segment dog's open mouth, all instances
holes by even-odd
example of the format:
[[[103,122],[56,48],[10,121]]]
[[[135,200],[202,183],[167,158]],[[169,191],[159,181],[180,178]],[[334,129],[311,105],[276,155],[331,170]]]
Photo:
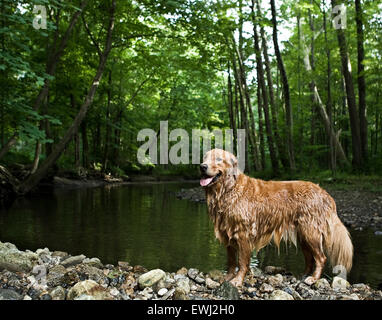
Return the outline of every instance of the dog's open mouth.
[[[200,180],[200,184],[203,188],[204,187],[208,186],[216,182],[222,174],[220,171],[218,174],[212,177],[208,176],[203,176]]]

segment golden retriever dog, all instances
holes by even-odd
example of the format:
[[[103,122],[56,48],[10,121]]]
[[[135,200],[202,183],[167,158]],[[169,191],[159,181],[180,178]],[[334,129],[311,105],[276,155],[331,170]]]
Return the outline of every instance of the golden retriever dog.
[[[353,246],[348,232],[337,215],[335,202],[327,192],[314,183],[302,181],[265,181],[249,177],[238,170],[238,160],[233,154],[219,149],[213,149],[204,156],[203,162],[200,166],[201,176],[200,184],[205,189],[209,215],[213,222],[216,237],[226,247],[228,259],[228,271],[226,279],[236,286],[241,286],[249,267],[250,259],[253,249],[257,252],[273,240],[278,248],[281,240],[290,241],[297,247],[297,240],[300,244],[305,260],[305,275],[313,274],[304,280],[311,285],[319,279],[326,262],[326,252],[333,266],[341,265],[349,272],[352,266]],[[239,271],[235,274],[237,266]]]

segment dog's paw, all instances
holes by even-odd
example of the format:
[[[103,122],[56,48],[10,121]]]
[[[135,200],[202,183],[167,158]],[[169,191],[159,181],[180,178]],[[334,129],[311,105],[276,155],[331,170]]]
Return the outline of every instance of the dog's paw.
[[[236,287],[238,287],[242,286],[243,282],[243,279],[239,278],[240,277],[236,277],[234,278],[229,282]]]
[[[304,283],[310,286],[312,285],[317,281],[314,277],[310,276],[308,277],[307,277],[304,279]]]
[[[228,273],[226,276],[225,274],[224,281],[228,282],[232,280],[235,276],[235,274],[233,273]]]

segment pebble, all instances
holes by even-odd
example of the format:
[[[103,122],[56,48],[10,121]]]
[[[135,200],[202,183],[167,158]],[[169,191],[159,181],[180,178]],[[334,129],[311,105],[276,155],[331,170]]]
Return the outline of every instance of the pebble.
[[[273,291],[274,290],[273,286],[269,285],[271,284],[263,283],[260,287],[260,291],[264,293],[269,293]]]
[[[79,255],[77,256],[69,257],[62,261],[61,260],[61,265],[65,267],[65,268],[79,264],[87,257],[83,255]]]
[[[269,297],[269,300],[294,300],[293,296],[286,292],[281,290],[276,290],[272,292]]]
[[[145,273],[138,278],[138,283],[140,288],[143,289],[147,287],[151,287],[152,286],[158,282],[166,277],[166,273],[163,270],[159,269],[155,269]]]
[[[157,295],[161,297],[164,296],[168,291],[168,289],[167,288],[163,288],[159,290],[157,294],[159,294]]]
[[[209,278],[206,278],[205,282],[207,287],[207,288],[212,289],[217,289],[220,285],[219,283]]]

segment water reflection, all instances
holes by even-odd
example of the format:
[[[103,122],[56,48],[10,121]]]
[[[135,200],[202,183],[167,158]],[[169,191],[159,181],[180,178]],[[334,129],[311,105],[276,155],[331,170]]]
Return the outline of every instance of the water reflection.
[[[196,267],[203,271],[225,268],[226,258],[224,249],[214,237],[213,227],[208,217],[205,204],[176,199],[173,193],[186,185],[177,183],[134,185],[106,188],[67,190],[58,190],[53,193],[42,194],[16,200],[10,208],[0,211],[0,240],[14,243],[21,249],[35,249],[45,247],[55,250],[67,251],[72,254],[84,254],[90,257],[98,257],[105,263],[115,264],[119,261],[129,261],[132,265],[139,264],[149,268],[161,268],[168,271],[175,271],[182,267]],[[382,237],[374,236],[373,231],[351,231],[355,249],[354,266],[348,279],[352,282],[367,282],[374,286],[382,282]],[[273,265],[282,266],[298,275],[302,274],[304,267],[304,260],[300,250],[282,245],[279,254],[276,248],[271,246],[263,249],[251,262],[259,266]],[[328,266],[325,271],[329,276],[331,271]]]

